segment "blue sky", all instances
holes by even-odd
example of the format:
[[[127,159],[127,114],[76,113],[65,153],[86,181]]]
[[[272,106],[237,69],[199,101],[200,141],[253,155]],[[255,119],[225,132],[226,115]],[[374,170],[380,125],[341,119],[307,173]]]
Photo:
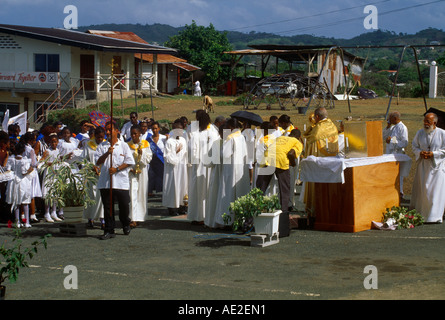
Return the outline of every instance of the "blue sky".
[[[282,35],[307,34],[339,38],[350,38],[375,29],[365,29],[364,20],[369,14],[363,12],[366,5],[373,5],[377,10],[377,29],[413,34],[429,27],[443,29],[445,24],[445,1],[423,0],[342,0],[338,1],[328,0],[309,1],[289,0],[166,0],[159,1],[149,0],[6,0],[0,0],[0,23],[44,27],[63,27],[66,15],[63,11],[65,6],[74,5],[78,11],[78,25],[82,26],[94,24],[113,23],[167,24],[175,27],[190,24],[194,19],[198,25],[208,26],[211,22],[217,30],[234,30],[244,32],[270,32]]]

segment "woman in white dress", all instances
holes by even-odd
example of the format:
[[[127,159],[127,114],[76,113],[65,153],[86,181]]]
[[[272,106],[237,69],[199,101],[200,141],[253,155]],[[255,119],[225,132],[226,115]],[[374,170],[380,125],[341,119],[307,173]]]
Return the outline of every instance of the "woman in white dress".
[[[136,227],[141,222],[145,221],[147,213],[148,177],[148,171],[146,167],[152,159],[152,153],[148,141],[140,139],[141,133],[139,125],[133,125],[130,131],[131,140],[128,144],[133,154],[135,165],[129,170],[130,186],[130,218],[131,220],[130,227]]]
[[[6,169],[14,172],[14,178],[9,181],[6,194],[6,202],[11,205],[11,210],[14,210],[15,216],[16,226],[20,228],[22,226],[29,228],[31,227],[29,213],[29,208],[32,197],[32,184],[33,178],[37,173],[31,165],[31,159],[25,156],[25,152],[26,146],[23,142],[19,142],[15,147],[14,156],[9,157],[7,162]],[[20,211],[23,210],[25,217],[25,222],[23,226],[20,217]]]

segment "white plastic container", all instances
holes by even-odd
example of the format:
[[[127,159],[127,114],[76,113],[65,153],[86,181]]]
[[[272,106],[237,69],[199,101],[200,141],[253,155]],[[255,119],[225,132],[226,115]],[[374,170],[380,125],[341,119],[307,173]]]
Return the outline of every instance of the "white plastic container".
[[[279,228],[279,218],[282,211],[278,210],[272,213],[263,213],[255,217],[254,218],[254,224],[255,230],[254,234],[263,234],[271,236],[277,233]]]

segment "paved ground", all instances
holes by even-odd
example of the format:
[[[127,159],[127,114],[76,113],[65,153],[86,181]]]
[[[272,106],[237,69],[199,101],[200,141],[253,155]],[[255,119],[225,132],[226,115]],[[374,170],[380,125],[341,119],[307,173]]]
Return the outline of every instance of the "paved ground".
[[[117,228],[117,238],[105,241],[97,240],[102,233],[99,227],[87,231],[87,236],[75,237],[61,234],[57,224],[39,222],[23,233],[25,245],[43,234],[52,233],[47,250],[41,249],[30,263],[31,268],[21,270],[18,282],[14,284],[7,283],[7,300],[220,300],[341,300],[422,299],[433,300],[445,298],[445,224],[425,225],[409,230],[388,231],[372,230],[355,233],[343,233],[293,229],[289,237],[281,238],[278,244],[263,248],[251,247],[249,236],[192,225],[183,217],[170,218],[157,197],[150,201],[149,220],[126,236]],[[373,284],[377,284],[377,289],[366,289],[364,285],[365,278],[371,274],[363,272],[368,265],[375,266],[377,273]],[[65,289],[64,284],[74,273],[64,271],[67,266],[74,266],[77,270],[77,289]],[[3,223],[0,227],[0,243],[11,240],[12,232]]]

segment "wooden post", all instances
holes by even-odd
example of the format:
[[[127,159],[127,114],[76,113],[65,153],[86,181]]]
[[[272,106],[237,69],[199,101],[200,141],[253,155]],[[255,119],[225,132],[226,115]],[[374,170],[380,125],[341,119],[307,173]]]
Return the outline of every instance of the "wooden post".
[[[110,64],[111,70],[111,90],[110,109],[111,127],[113,132],[114,127],[113,120],[113,89],[114,85],[113,84],[114,74],[113,70],[114,66],[118,66],[114,64],[114,59],[112,59]],[[111,218],[113,214],[113,206],[114,208],[112,195],[113,181],[113,177],[114,176],[110,175],[110,211],[109,213]],[[110,155],[110,169],[112,166],[112,152]],[[111,141],[110,145],[112,142],[112,138],[111,137]]]

